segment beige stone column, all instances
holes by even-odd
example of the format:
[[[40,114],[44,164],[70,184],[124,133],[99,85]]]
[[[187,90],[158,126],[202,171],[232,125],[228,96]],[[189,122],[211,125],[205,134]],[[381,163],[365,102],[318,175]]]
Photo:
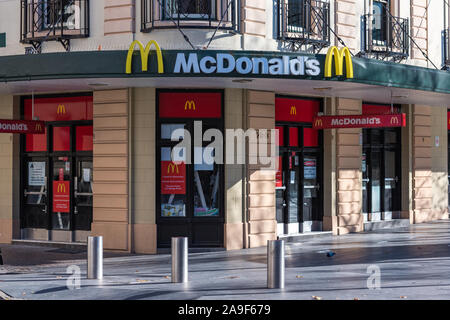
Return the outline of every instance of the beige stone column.
[[[156,179],[156,160],[155,156],[156,150],[155,130],[156,102],[156,90],[153,88],[134,88],[132,91],[131,134],[131,148],[130,159],[131,163],[130,167],[132,180],[131,181],[131,208],[132,242],[133,252],[140,253],[155,254],[157,251],[157,233],[156,216],[155,185],[160,182]]]
[[[0,185],[0,243],[10,243],[13,236],[13,134],[1,133],[0,136]],[[14,97],[11,95],[0,95],[0,119],[13,119],[14,101]]]
[[[94,107],[94,117],[93,121],[94,133],[93,166],[93,213],[92,234],[103,236],[104,249],[131,251],[130,242],[128,192],[128,129],[129,89],[122,90],[115,90],[95,91],[93,95]]]
[[[240,249],[244,248],[245,228],[246,224],[244,223],[245,207],[244,200],[245,190],[244,186],[245,182],[245,166],[242,164],[225,164],[225,220],[224,233],[225,237],[224,241],[226,250]],[[243,97],[244,91],[241,89],[225,89],[225,113],[225,129],[244,129],[243,123],[245,115],[243,102],[244,103]],[[235,148],[235,155],[238,149],[234,142]]]
[[[448,219],[448,148],[447,107],[432,107],[432,149],[432,197],[431,220]]]
[[[362,162],[362,149],[360,141],[360,136],[363,129],[350,129],[336,129],[336,144],[337,196],[337,230],[334,232],[339,235],[351,232],[359,232],[363,231],[362,198],[362,172],[361,168]],[[336,98],[336,115],[362,114],[362,102],[359,100]]]
[[[248,199],[247,203],[248,209],[248,247],[254,247],[265,246],[268,240],[272,240],[276,239],[276,229],[277,225],[276,221],[275,198],[275,171],[271,170],[263,169],[264,165],[256,164],[247,164],[247,195]],[[247,123],[247,128],[260,129],[275,129],[275,95],[273,92],[253,91],[246,91]],[[256,155],[249,154],[250,159]]]
[[[336,186],[337,188],[336,179],[336,132],[335,128],[330,130],[323,130],[324,151],[323,156],[323,197],[324,201],[323,206],[324,210],[323,223],[323,231],[333,231],[333,234],[337,234],[336,197],[337,199]],[[336,115],[336,99],[332,98],[326,98],[324,101],[324,115]]]
[[[419,48],[427,54],[428,54],[428,17],[427,4],[428,0],[410,0],[411,11],[411,15],[410,22],[411,27],[410,34],[413,39],[418,46],[411,42],[411,58],[425,61],[426,59],[419,49]]]
[[[431,215],[432,197],[433,199],[432,172],[432,154],[431,119],[432,110],[430,106],[417,105],[413,105],[413,134],[414,138],[412,151],[413,157],[413,186],[412,190],[413,202],[413,223],[419,223],[429,221]]]

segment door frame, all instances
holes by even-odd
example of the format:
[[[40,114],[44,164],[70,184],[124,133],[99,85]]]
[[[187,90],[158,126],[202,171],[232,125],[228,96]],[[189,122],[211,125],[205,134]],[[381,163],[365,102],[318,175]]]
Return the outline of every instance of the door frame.
[[[161,135],[161,125],[165,123],[172,124],[185,124],[185,128],[191,133],[191,140],[194,141],[193,127],[194,121],[198,121],[214,123],[216,128],[220,130],[224,136],[225,123],[224,119],[225,109],[225,95],[224,90],[212,89],[156,89],[155,128],[155,133],[156,141],[155,146],[156,150],[155,167],[155,207],[157,230],[157,248],[164,248],[169,247],[171,243],[161,243],[158,226],[166,224],[176,226],[184,225],[187,229],[187,235],[190,246],[201,247],[223,247],[225,242],[224,225],[226,220],[225,205],[225,164],[218,165],[220,174],[219,189],[219,217],[195,217],[193,199],[194,191],[194,163],[190,164],[186,164],[186,217],[161,217],[161,185],[160,181],[161,175],[161,147],[170,147],[179,143],[177,142],[162,142]],[[221,96],[221,118],[159,118],[159,97],[160,93],[174,93],[219,93]],[[214,243],[194,243],[193,224],[197,221],[206,222],[210,221],[221,225],[219,237],[221,241]],[[191,160],[194,160],[194,143],[191,144]],[[225,158],[226,143],[224,138],[223,144],[224,156]]]

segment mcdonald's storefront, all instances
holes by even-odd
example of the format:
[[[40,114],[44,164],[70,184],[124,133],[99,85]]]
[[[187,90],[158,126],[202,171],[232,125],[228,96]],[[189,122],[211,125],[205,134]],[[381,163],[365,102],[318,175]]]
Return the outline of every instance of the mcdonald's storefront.
[[[7,81],[0,83],[0,109],[3,118],[31,122],[44,128],[27,133],[0,133],[0,168],[3,191],[0,195],[0,243],[46,242],[83,245],[88,235],[103,235],[105,249],[152,254],[168,248],[172,236],[187,236],[191,247],[202,248],[237,249],[264,246],[268,240],[279,238],[292,240],[310,235],[332,234],[340,235],[448,218],[448,139],[447,112],[450,93],[450,77],[447,72],[352,57],[344,50],[331,49],[328,55],[316,55],[273,52],[155,50],[142,46],[142,50],[70,53],[29,56],[0,57],[0,70],[6,70]],[[260,130],[277,130],[279,137],[270,140],[266,151],[276,150],[276,169],[270,170],[256,160],[261,150],[245,143],[245,163],[210,163],[205,160],[207,154],[217,157],[221,145],[224,159],[230,150],[238,152],[238,146],[228,149],[227,130],[246,132],[250,129]],[[192,141],[177,150],[175,160],[173,152],[180,143]],[[225,138],[221,141],[215,136],[220,133]]]

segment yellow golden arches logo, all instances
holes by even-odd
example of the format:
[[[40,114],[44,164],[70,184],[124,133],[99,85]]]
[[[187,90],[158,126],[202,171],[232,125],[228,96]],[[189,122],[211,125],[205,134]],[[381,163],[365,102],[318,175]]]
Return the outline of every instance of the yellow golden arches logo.
[[[61,104],[59,106],[58,104],[57,110],[57,114],[66,114],[66,109],[65,105]]]
[[[164,73],[164,68],[162,54],[161,50],[157,42],[153,40],[149,41],[144,49],[143,45],[140,41],[136,40],[131,43],[127,56],[126,65],[126,73],[131,75],[132,71],[132,66],[133,54],[135,50],[135,45],[138,44],[141,57],[141,61],[142,71],[148,71],[148,62],[150,51],[153,45],[155,46],[156,54],[157,54],[158,72],[160,74]]]
[[[196,106],[195,102],[191,100],[192,101],[186,101],[185,104],[185,110],[196,110]]]
[[[58,183],[57,192],[60,193],[65,193],[66,191],[66,189],[65,184],[61,183],[59,185]]]
[[[321,119],[316,119],[315,122],[315,127],[322,127],[323,125],[323,120]]]
[[[38,132],[42,131],[42,127],[40,123],[37,123],[35,126],[35,131],[39,131]]]
[[[333,58],[334,56],[335,68],[335,72],[336,76],[343,76],[344,57],[345,58],[346,70],[347,71],[346,78],[354,78],[353,65],[352,58],[349,49],[346,47],[339,49],[335,46],[329,47],[326,57],[325,64],[325,68],[324,77],[332,77],[332,66]]]
[[[172,173],[173,175],[176,171],[177,174],[179,174],[179,168],[177,164],[171,163],[168,165],[167,172],[168,173]]]
[[[297,114],[297,110],[295,106],[291,106],[290,113],[290,115],[296,115]]]
[[[390,121],[391,125],[399,125],[400,123],[398,118],[396,117],[392,117]]]

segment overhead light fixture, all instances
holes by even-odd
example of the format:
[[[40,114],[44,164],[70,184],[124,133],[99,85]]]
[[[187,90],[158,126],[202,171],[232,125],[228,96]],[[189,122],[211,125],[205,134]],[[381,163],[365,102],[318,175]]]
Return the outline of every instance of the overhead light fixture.
[[[89,86],[94,87],[102,87],[109,86],[109,84],[107,83],[103,83],[97,82],[99,83],[88,83]]]
[[[324,91],[331,90],[334,88],[330,87],[317,87],[315,88],[312,89],[318,91]]]
[[[253,79],[235,79],[233,80],[232,81],[232,82],[237,83],[249,83],[253,81]]]

